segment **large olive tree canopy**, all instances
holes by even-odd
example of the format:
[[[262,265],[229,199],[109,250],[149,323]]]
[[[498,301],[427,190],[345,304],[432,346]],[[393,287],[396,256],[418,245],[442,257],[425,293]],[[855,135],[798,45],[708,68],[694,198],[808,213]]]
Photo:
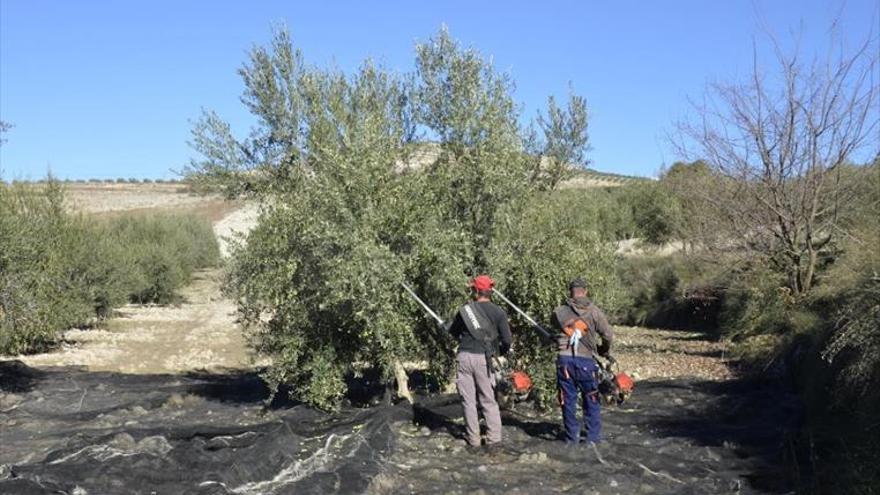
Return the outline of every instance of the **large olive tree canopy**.
[[[543,192],[556,186],[567,171],[541,168],[541,154],[556,155],[557,162],[583,156],[587,146],[586,101],[573,95],[567,109],[559,109],[552,100],[549,116],[538,120],[540,132],[523,130],[510,78],[499,72],[477,51],[460,47],[445,30],[416,47],[416,67],[412,73],[397,74],[368,61],[352,74],[307,65],[285,30],[277,31],[269,47],[255,47],[239,72],[246,86],[242,100],[258,121],[246,139],[235,138],[229,125],[209,111],[194,125],[192,145],[201,155],[189,166],[190,177],[199,184],[222,188],[228,195],[257,197],[263,207],[258,225],[234,254],[228,288],[236,298],[243,321],[251,324],[254,348],[273,360],[265,376],[272,387],[290,383],[294,397],[325,408],[335,408],[346,391],[344,376],[365,366],[378,366],[389,380],[404,362],[423,362],[442,382],[448,375],[453,345],[400,290],[400,282],[409,281],[441,314],[448,315],[464,300],[467,277],[488,271],[513,282],[510,295],[537,314],[548,311],[572,274],[599,273],[599,286],[612,286],[610,249],[577,225],[577,215]],[[542,349],[523,344],[518,355],[523,364],[543,367]],[[551,233],[540,218],[549,214],[560,217],[562,231]],[[523,326],[516,338],[531,338]]]

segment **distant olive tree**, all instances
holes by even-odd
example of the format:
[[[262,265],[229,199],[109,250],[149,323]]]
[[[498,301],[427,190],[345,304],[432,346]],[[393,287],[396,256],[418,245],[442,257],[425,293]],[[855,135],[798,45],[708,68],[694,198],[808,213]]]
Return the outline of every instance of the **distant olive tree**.
[[[590,162],[585,155],[589,151],[588,114],[585,98],[570,91],[567,108],[560,108],[553,96],[548,97],[547,114],[539,113],[537,119],[538,133],[532,126],[527,132],[527,149],[534,158],[531,179],[544,189],[556,189],[563,181],[572,177],[579,168],[586,168]]]
[[[699,248],[708,244],[712,244],[718,229],[717,224],[720,213],[716,211],[716,203],[710,199],[717,182],[721,180],[704,160],[696,160],[692,162],[675,162],[669,168],[662,171],[657,187],[676,201],[679,214],[669,217],[671,236],[682,243],[683,248],[688,256],[714,256],[715,253],[702,251]]]
[[[741,83],[720,83],[709,86],[704,102],[694,104],[696,119],[679,123],[679,148],[683,155],[705,159],[715,177],[709,187],[692,191],[713,206],[717,214],[714,235],[707,243],[718,249],[754,260],[756,256],[786,275],[788,288],[795,297],[808,293],[814,285],[820,263],[842,233],[838,220],[853,198],[851,184],[841,180],[841,169],[862,151],[874,155],[880,150],[877,70],[878,54],[869,39],[853,52],[839,55],[834,51],[824,60],[804,62],[798,53],[786,54],[776,44],[776,69],[768,74],[759,69],[757,62],[749,79]]]

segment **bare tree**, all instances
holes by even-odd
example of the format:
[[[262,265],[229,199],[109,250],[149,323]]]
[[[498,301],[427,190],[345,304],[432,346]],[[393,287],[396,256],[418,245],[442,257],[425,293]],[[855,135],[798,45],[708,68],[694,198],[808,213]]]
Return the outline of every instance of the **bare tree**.
[[[870,38],[849,56],[833,51],[823,60],[803,63],[797,52],[786,54],[775,41],[776,71],[768,75],[759,70],[756,55],[751,77],[742,84],[711,84],[704,102],[692,104],[698,118],[679,123],[679,150],[687,156],[705,158],[717,180],[710,191],[698,191],[722,214],[717,232],[723,234],[725,250],[754,258],[761,257],[787,276],[789,288],[795,296],[806,294],[813,286],[821,256],[842,233],[838,216],[852,198],[850,183],[842,179],[842,170],[856,157],[876,156],[878,148],[878,54]]]
[[[4,134],[10,130],[13,126],[10,124],[1,120],[0,121],[0,145],[1,145],[6,142],[6,140],[3,136],[3,133]]]

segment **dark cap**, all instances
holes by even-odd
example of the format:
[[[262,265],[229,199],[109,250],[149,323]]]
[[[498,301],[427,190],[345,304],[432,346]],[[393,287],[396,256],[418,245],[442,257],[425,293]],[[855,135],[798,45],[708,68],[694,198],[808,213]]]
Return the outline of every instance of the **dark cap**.
[[[576,288],[580,288],[587,289],[587,285],[586,281],[582,278],[581,277],[577,277],[570,282],[568,286],[569,291],[570,291]]]

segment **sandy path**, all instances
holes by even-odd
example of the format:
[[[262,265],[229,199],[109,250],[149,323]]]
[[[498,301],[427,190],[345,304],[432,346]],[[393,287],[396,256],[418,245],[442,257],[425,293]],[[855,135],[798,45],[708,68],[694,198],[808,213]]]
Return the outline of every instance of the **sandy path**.
[[[248,352],[241,327],[235,321],[235,304],[221,295],[220,289],[222,274],[220,269],[198,272],[190,285],[181,290],[184,302],[174,306],[139,305],[129,304],[120,309],[120,316],[112,319],[98,329],[73,329],[64,333],[62,346],[53,352],[16,357],[31,366],[83,366],[92,371],[113,371],[138,374],[177,373],[199,370],[215,371],[253,368],[256,364]],[[214,224],[224,257],[228,252],[226,239],[235,232],[246,232],[254,225],[257,207],[244,206]]]
[[[65,332],[62,347],[54,352],[17,357],[30,366],[85,366],[91,371],[115,371],[127,373],[177,373],[195,370],[245,369],[253,366],[240,328],[234,321],[235,305],[219,295],[220,271],[206,271],[197,274],[193,282],[181,292],[186,302],[175,306],[127,305],[120,310],[120,316],[107,322],[105,328],[85,330],[75,329]]]

